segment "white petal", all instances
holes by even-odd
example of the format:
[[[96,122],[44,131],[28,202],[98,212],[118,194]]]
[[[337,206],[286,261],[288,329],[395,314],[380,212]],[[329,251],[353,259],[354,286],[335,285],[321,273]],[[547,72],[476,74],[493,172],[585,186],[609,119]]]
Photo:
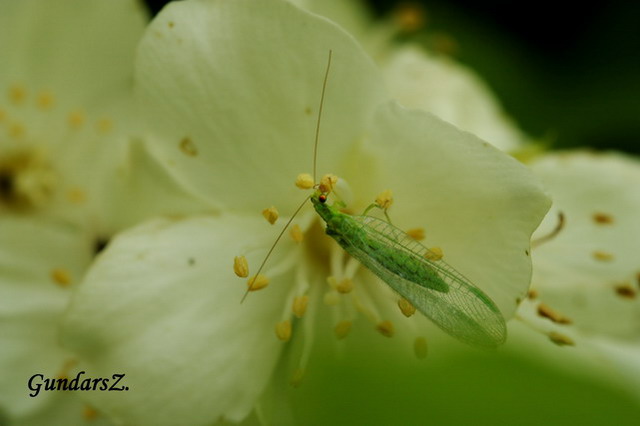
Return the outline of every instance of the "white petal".
[[[46,407],[52,396],[48,392],[35,399],[28,396],[27,379],[38,372],[52,378],[62,373],[65,362],[70,359],[70,354],[59,346],[57,336],[59,322],[71,296],[72,288],[79,282],[92,254],[89,240],[81,230],[64,224],[5,217],[0,223],[0,233],[3,237],[0,246],[0,327],[0,404],[10,416],[22,416],[36,409]]]
[[[244,303],[240,304],[247,282],[233,274],[233,257],[262,246],[273,238],[273,228],[262,220],[231,217],[200,217],[181,221],[161,220],[152,221],[117,237],[93,266],[72,304],[64,331],[64,342],[80,355],[88,375],[107,378],[114,373],[124,373],[129,391],[125,396],[112,392],[92,392],[88,397],[93,405],[119,421],[137,425],[208,424],[222,417],[234,421],[242,420],[251,410],[259,394],[266,385],[283,343],[275,337],[274,328],[285,308],[283,300],[293,280],[289,275],[270,276],[271,284],[266,288],[248,296]],[[265,253],[255,249],[248,258],[252,274],[256,272],[257,262]],[[280,264],[282,255],[290,252],[286,247],[279,247],[270,261],[273,266]]]
[[[391,93],[397,101],[408,108],[419,108],[432,113],[440,118],[476,135],[504,151],[518,149],[523,143],[523,135],[506,116],[501,109],[498,102],[484,82],[470,70],[446,57],[430,54],[414,46],[395,49],[390,56],[381,66]]]
[[[327,20],[300,10],[284,1],[269,0],[261,1],[238,0],[234,1],[199,1],[170,3],[152,23],[141,44],[137,70],[138,91],[144,109],[163,143],[158,150],[177,178],[221,207],[256,210],[265,208],[265,200],[281,209],[292,208],[291,200],[299,198],[299,190],[292,184],[300,172],[311,172],[317,112],[329,50],[333,50],[333,60],[325,101],[318,158],[319,175],[339,166],[340,161],[362,135],[370,120],[375,105],[383,98],[381,80],[373,64],[351,37]]]
[[[535,265],[532,284],[539,292],[541,299],[573,320],[578,327],[585,332],[629,338],[640,336],[640,288],[638,284],[640,240],[640,163],[635,159],[617,154],[567,153],[546,156],[532,165],[532,169],[544,180],[554,199],[554,209],[546,219],[535,237],[548,235],[558,222],[558,212],[563,212],[566,219],[564,227],[556,237],[534,249]],[[617,292],[625,287],[631,292],[625,296]]]
[[[63,95],[68,104],[84,105],[87,101],[111,96],[114,91],[129,88],[131,83],[131,66],[137,42],[144,28],[146,13],[137,0],[124,0],[105,2],[101,0],[55,0],[46,2],[27,0],[27,1],[2,1],[0,17],[0,55],[3,59],[3,66],[0,72],[0,82],[21,83],[29,86],[30,93],[46,89]]]
[[[392,189],[395,202],[389,211],[394,224],[404,229],[421,227],[426,230],[427,238],[423,242],[429,247],[441,247],[446,261],[488,294],[496,302],[506,319],[510,318],[529,287],[531,268],[529,253],[529,238],[550,206],[539,182],[527,168],[489,144],[427,113],[416,110],[411,111],[391,104],[379,109],[371,135],[371,143],[367,148],[370,156],[357,160],[359,175],[351,175],[350,182],[361,200],[374,200],[377,194],[386,189]]]

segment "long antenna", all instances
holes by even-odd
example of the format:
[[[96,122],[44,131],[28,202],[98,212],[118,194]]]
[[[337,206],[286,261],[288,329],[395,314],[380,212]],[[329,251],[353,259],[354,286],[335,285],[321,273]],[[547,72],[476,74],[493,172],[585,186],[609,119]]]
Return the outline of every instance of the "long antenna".
[[[313,175],[314,185],[316,182],[316,176],[317,150],[319,138],[319,133],[323,107],[325,94],[330,68],[332,56],[332,50],[329,50],[328,60],[322,87],[322,90],[316,128],[314,145],[313,168]],[[247,296],[252,289],[256,279],[265,266],[267,261],[286,230],[311,196],[311,194],[305,198],[285,225],[266,255],[256,274],[252,276],[252,279],[249,286],[241,299],[241,304],[245,300]]]
[[[318,113],[314,144],[313,167],[313,179],[315,184],[317,182],[316,177],[317,152],[319,137],[321,119],[323,108],[325,94],[329,73],[331,64],[332,54],[332,50],[329,50],[328,60],[323,83],[321,96],[319,108]]]
[[[279,241],[288,227],[307,201],[312,195],[306,197],[285,225],[273,244],[267,254],[254,277],[245,293],[241,299],[241,303],[243,302],[253,287],[253,285],[258,276],[264,267],[268,259]]]

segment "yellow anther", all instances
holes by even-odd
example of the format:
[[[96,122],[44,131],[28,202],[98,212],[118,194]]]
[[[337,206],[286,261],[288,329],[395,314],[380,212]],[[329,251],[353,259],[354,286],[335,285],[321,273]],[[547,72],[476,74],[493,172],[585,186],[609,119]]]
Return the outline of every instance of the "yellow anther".
[[[428,351],[427,340],[423,337],[419,337],[415,339],[414,344],[414,352],[416,356],[419,359],[423,359],[427,357]]]
[[[259,275],[251,277],[248,281],[247,279],[247,285],[249,289],[249,291],[257,291],[262,289],[268,286],[269,282],[269,279],[265,276],[261,274],[259,274]]]
[[[443,257],[443,250],[439,247],[432,247],[426,252],[424,256],[427,260],[436,261],[441,260]]]
[[[304,370],[300,368],[299,368],[294,371],[290,383],[293,387],[297,387],[301,384],[304,374]]]
[[[25,126],[20,123],[14,123],[10,125],[9,130],[9,136],[15,139],[19,139],[23,137],[25,135],[26,131]]]
[[[306,294],[302,296],[296,297],[293,302],[292,310],[294,314],[297,318],[302,318],[306,311],[308,306],[309,298]]]
[[[67,121],[69,125],[72,129],[77,129],[81,127],[84,123],[85,119],[85,114],[81,111],[78,110],[70,112],[67,118]]]
[[[598,224],[603,224],[603,225],[607,224],[611,224],[615,221],[612,215],[604,213],[594,213],[593,216],[593,220]]]
[[[398,301],[398,305],[400,309],[404,316],[409,317],[410,317],[416,312],[416,308],[407,300],[403,298],[402,298]]]
[[[54,98],[53,93],[45,91],[47,92],[42,92],[38,95],[37,100],[37,107],[43,110],[47,110],[51,108],[53,106],[54,102]]]
[[[332,174],[327,174],[322,177],[318,188],[320,192],[324,193],[328,193],[332,192],[335,187],[336,186],[338,181],[338,177]]]
[[[324,303],[329,306],[334,306],[339,304],[340,302],[340,296],[338,292],[334,290],[333,290],[324,294],[323,299]]]
[[[301,173],[296,177],[295,184],[298,188],[303,189],[308,189],[312,188],[315,184],[311,175],[307,173]]]
[[[87,199],[87,195],[86,194],[82,189],[78,188],[71,188],[67,193],[67,199],[71,202],[75,204],[80,204],[84,203]]]
[[[394,13],[394,19],[401,31],[408,32],[412,32],[423,28],[426,21],[426,13],[424,9],[421,5],[414,2],[408,3],[401,3],[396,9]]]
[[[601,261],[605,262],[612,261],[615,257],[610,253],[602,251],[594,251],[592,254],[595,259]]]
[[[276,324],[275,331],[277,338],[282,341],[286,342],[290,340],[292,333],[292,325],[290,320],[286,320]]]
[[[113,126],[113,122],[109,119],[108,118],[105,118],[98,120],[96,124],[96,128],[100,134],[106,134],[108,133],[112,130]]]
[[[302,230],[298,224],[294,224],[290,229],[290,234],[293,240],[297,243],[299,243],[303,241],[304,235],[302,231]]]
[[[387,189],[378,195],[375,200],[376,205],[383,209],[387,209],[391,207],[393,200],[392,191]]]
[[[279,216],[277,209],[273,206],[270,207],[262,211],[262,214],[267,221],[271,224],[274,224],[277,220]]]
[[[19,105],[22,104],[26,97],[26,92],[25,88],[19,85],[15,85],[10,88],[9,93],[9,98],[11,102],[15,105]]]
[[[557,312],[553,310],[548,306],[542,303],[540,303],[537,309],[537,312],[539,316],[550,319],[553,322],[560,324],[570,324],[573,322],[568,318]]]
[[[425,237],[425,230],[422,228],[413,228],[406,231],[406,234],[413,239],[419,241],[424,239]]]
[[[334,329],[335,334],[338,339],[344,339],[349,333],[352,327],[352,322],[347,320],[342,320],[344,321],[341,321],[337,324],[336,325]]]
[[[378,323],[376,327],[376,330],[386,337],[392,337],[394,334],[394,328],[393,324],[389,321],[385,320]]]
[[[234,262],[233,266],[234,272],[238,277],[244,278],[248,277],[249,273],[249,268],[247,260],[244,256],[238,256],[234,257]]]
[[[549,339],[555,344],[559,346],[573,346],[576,344],[575,343],[572,339],[567,336],[557,332],[550,332],[548,335]]]
[[[339,282],[335,287],[335,288],[339,293],[344,294],[350,293],[353,289],[353,281],[349,278],[345,278]]]
[[[66,287],[70,285],[72,281],[70,273],[66,269],[60,268],[56,268],[51,271],[50,275],[53,281],[57,284],[62,287]]]
[[[615,290],[618,295],[624,298],[630,299],[634,299],[635,298],[637,293],[630,283],[621,283],[615,287]]]
[[[180,151],[184,154],[191,157],[194,157],[198,155],[198,150],[195,144],[192,139],[188,137],[185,137],[180,140],[179,147]]]
[[[82,416],[85,420],[90,421],[91,421],[97,418],[99,413],[92,407],[88,405],[85,405]]]

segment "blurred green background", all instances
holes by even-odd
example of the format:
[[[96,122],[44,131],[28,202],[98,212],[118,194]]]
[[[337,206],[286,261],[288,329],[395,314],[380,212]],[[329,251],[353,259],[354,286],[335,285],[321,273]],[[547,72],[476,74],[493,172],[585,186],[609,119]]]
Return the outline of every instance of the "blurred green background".
[[[426,12],[426,28],[407,37],[429,43],[436,37],[446,36],[453,44],[455,57],[478,72],[495,92],[509,114],[513,116],[523,129],[533,137],[550,141],[558,148],[588,146],[598,149],[614,149],[640,155],[640,31],[638,25],[640,2],[613,1],[572,3],[547,0],[532,2],[516,2],[493,0],[478,2],[467,0],[444,1],[440,0],[368,0],[372,10],[380,18],[401,4],[420,4]],[[147,0],[152,13],[159,10],[167,1]]]

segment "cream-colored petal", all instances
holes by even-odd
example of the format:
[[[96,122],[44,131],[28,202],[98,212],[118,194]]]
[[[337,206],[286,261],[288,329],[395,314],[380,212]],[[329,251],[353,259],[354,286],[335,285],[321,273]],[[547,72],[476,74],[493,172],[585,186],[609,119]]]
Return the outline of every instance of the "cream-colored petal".
[[[283,241],[263,273],[271,278],[271,283],[267,288],[249,294],[244,303],[240,303],[246,288],[246,279],[240,279],[233,272],[233,255],[246,253],[253,274],[274,236],[272,228],[258,218],[245,219],[238,217],[203,217],[180,220],[160,219],[146,223],[115,238],[91,269],[73,301],[64,328],[64,343],[78,354],[88,375],[106,377],[119,372],[126,374],[126,384],[130,390],[124,395],[113,392],[95,392],[86,395],[90,403],[118,421],[138,425],[209,424],[221,418],[239,422],[251,411],[257,397],[266,385],[283,345],[274,334],[275,324],[281,320],[285,296],[294,282],[285,259],[294,243]]]
[[[392,189],[395,203],[388,211],[394,224],[403,229],[423,227],[428,237],[421,242],[428,247],[440,247],[443,251],[445,261],[467,277],[494,300],[506,319],[510,318],[529,287],[531,264],[529,253],[529,240],[531,234],[541,221],[550,204],[539,182],[527,168],[489,144],[425,112],[405,109],[390,103],[380,108],[375,118],[370,143],[365,146],[365,156],[352,160],[360,166],[350,175],[349,180],[362,205],[372,201],[378,193],[385,189]]]
[[[39,373],[54,377],[64,373],[65,365],[72,357],[59,346],[57,335],[59,322],[71,296],[72,290],[79,282],[92,254],[92,243],[83,231],[71,225],[20,218],[5,217],[0,222],[0,233],[2,240],[0,247],[0,357],[0,411],[5,411],[9,417],[20,417],[39,409],[48,409],[52,397],[51,392],[45,392],[37,398],[28,397],[27,380],[33,375]]]
[[[18,84],[24,86],[29,102],[36,103],[36,95],[42,91],[51,91],[57,98],[56,106],[82,106],[89,101],[112,96],[114,92],[129,88],[131,84],[131,67],[137,42],[145,26],[146,12],[141,3],[135,0],[121,0],[104,2],[100,0],[54,0],[43,2],[35,0],[11,0],[2,2],[0,17],[0,55],[3,59],[3,66],[0,72],[0,84]],[[1,87],[5,96],[7,87]]]
[[[162,143],[157,146],[159,157],[185,186],[222,208],[261,210],[267,205],[275,205],[282,211],[291,211],[301,193],[292,183],[300,172],[312,173],[313,145],[319,103],[329,51],[333,50],[333,60],[326,93],[318,153],[318,176],[336,169],[369,124],[374,107],[384,96],[379,74],[370,60],[352,38],[331,22],[303,11],[283,1],[267,0],[258,2],[246,0],[228,1],[173,2],[159,14],[149,28],[140,46],[136,80],[141,104]]]
[[[405,46],[391,51],[390,55],[380,64],[391,94],[401,104],[410,108],[418,108],[432,113],[442,119],[478,136],[504,151],[518,149],[524,142],[524,135],[505,114],[485,83],[471,70],[447,57],[430,54],[415,46]]]
[[[557,224],[559,211],[565,215],[565,225],[557,236],[534,249],[534,269],[532,285],[537,290],[541,299],[572,319],[578,328],[587,333],[636,339],[640,334],[640,230],[640,162],[634,158],[615,153],[599,154],[584,152],[567,152],[545,156],[531,166],[534,172],[543,179],[554,199],[554,207],[536,234],[536,239],[548,235]]]

